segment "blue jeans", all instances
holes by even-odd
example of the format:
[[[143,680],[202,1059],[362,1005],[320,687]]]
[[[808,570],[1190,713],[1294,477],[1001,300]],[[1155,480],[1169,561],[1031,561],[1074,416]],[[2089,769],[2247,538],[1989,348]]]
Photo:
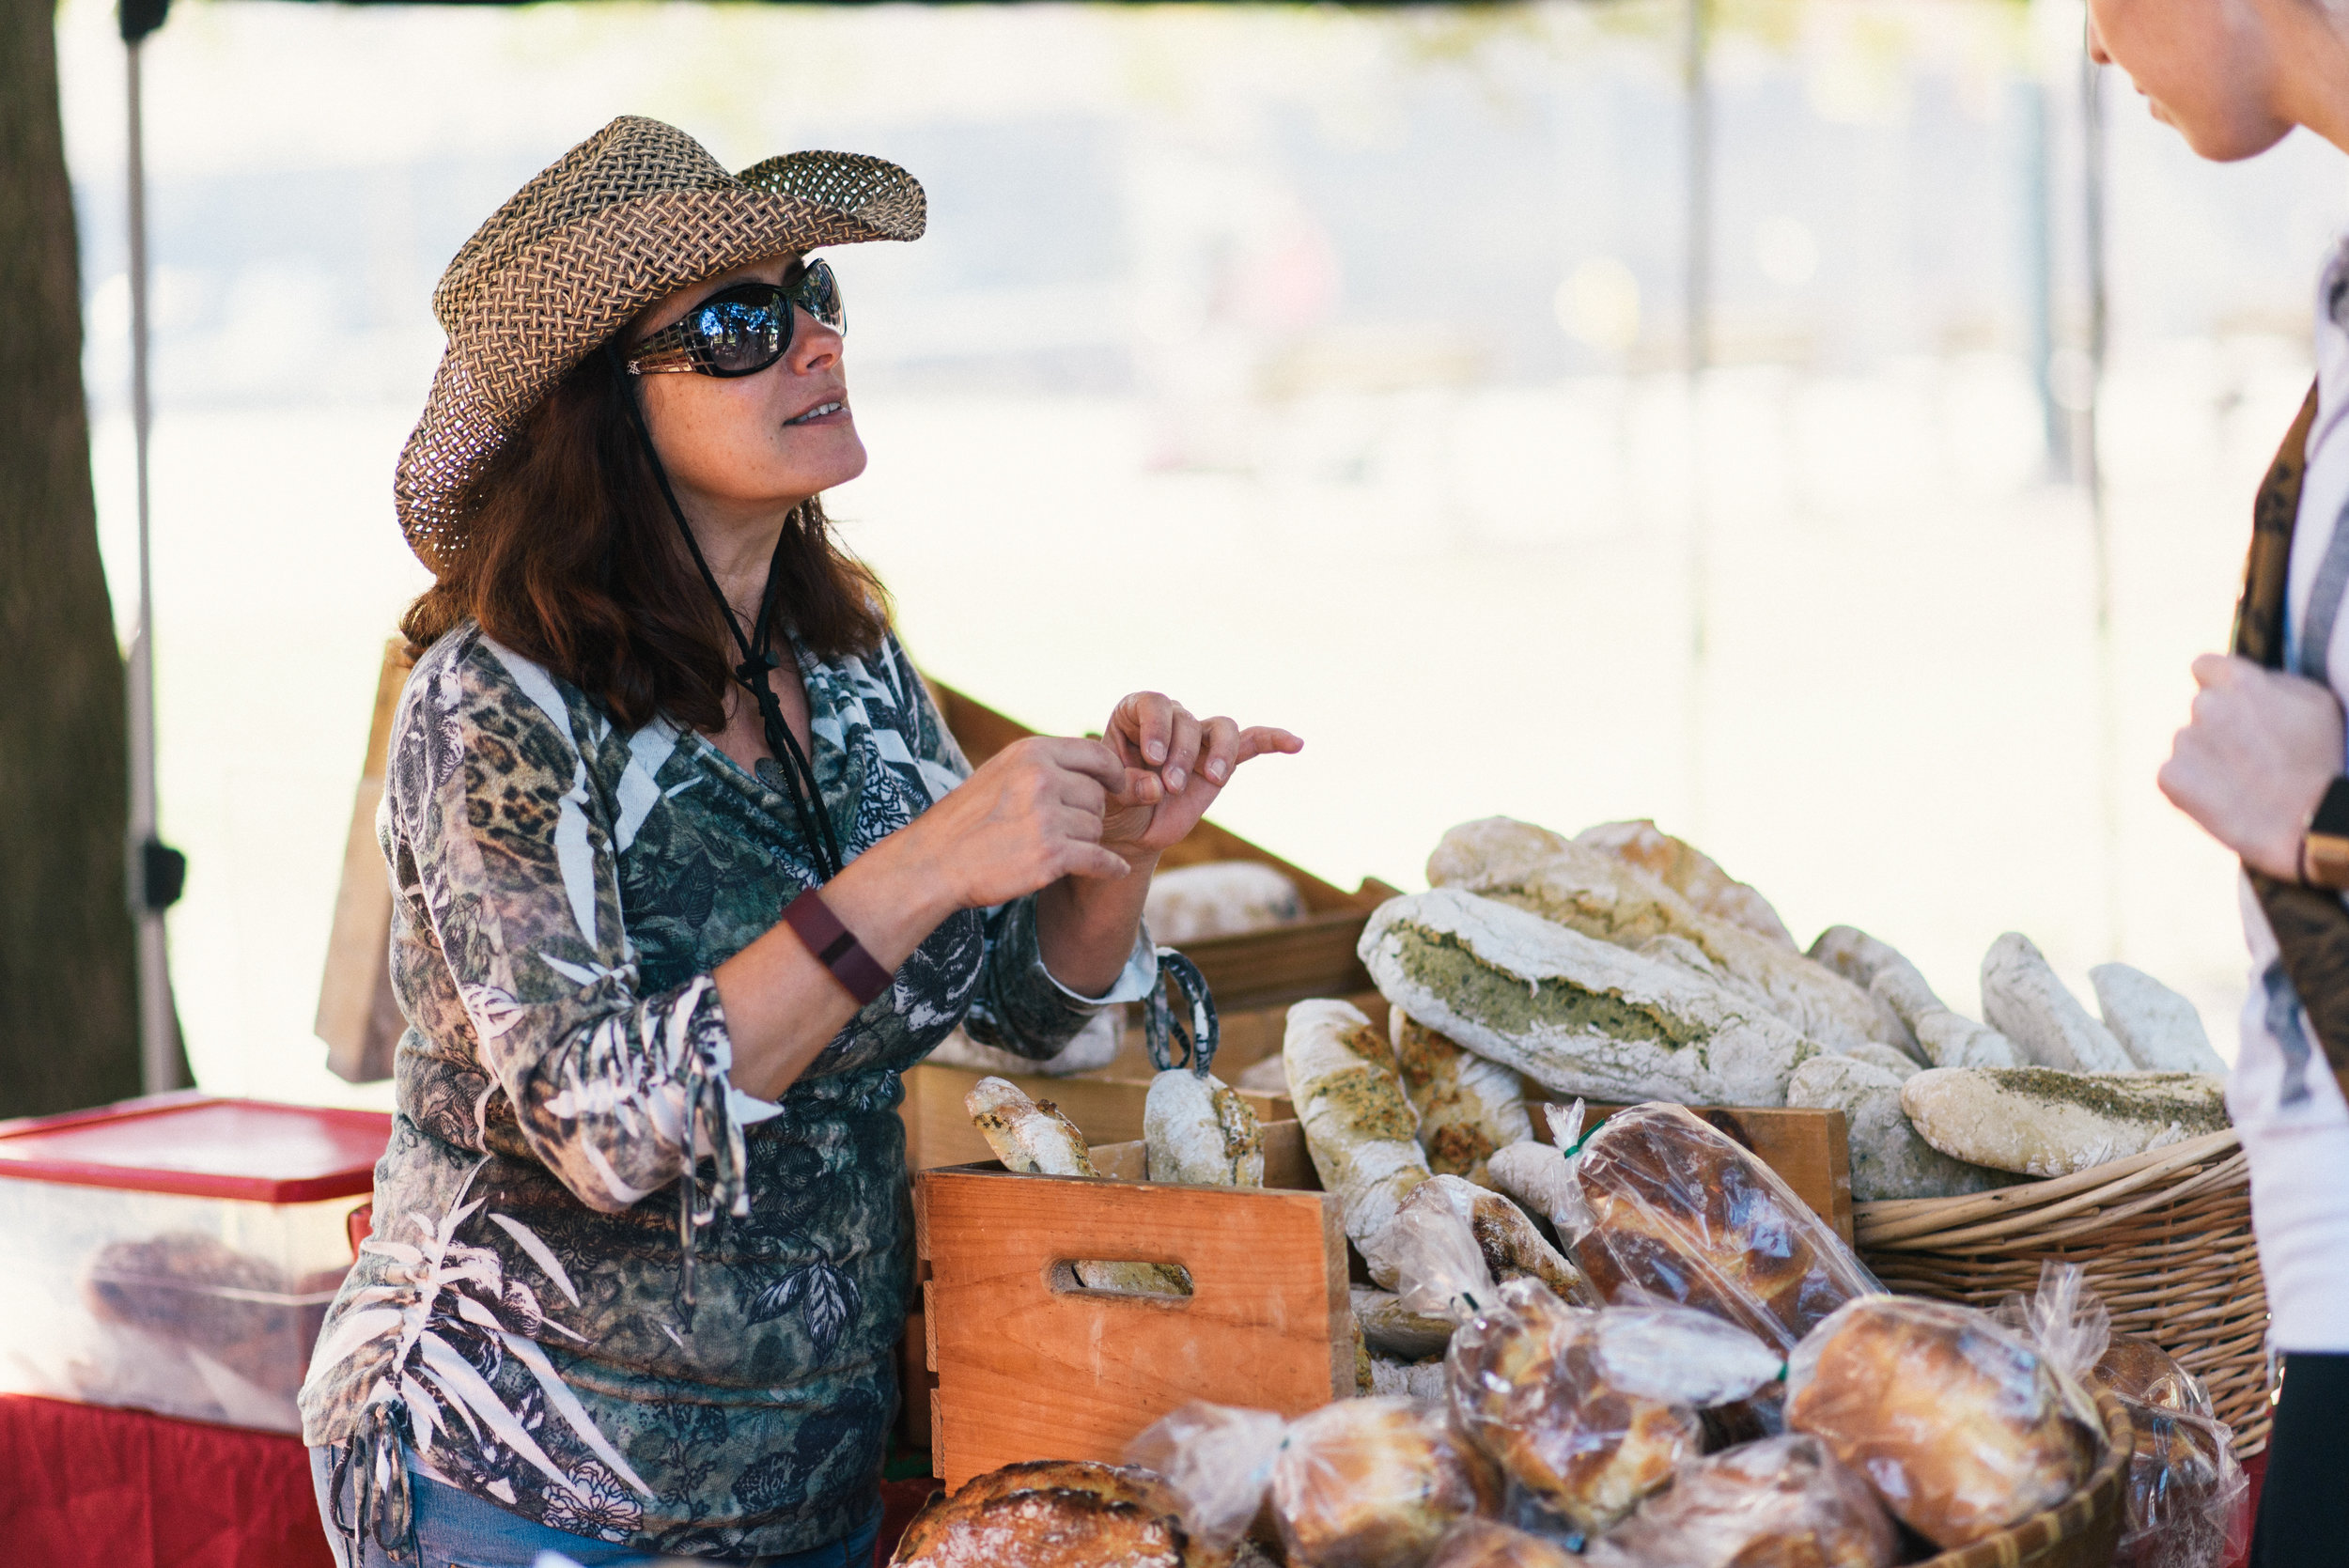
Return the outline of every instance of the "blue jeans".
[[[319,1445],[309,1450],[318,1504],[339,1568],[538,1568],[565,1561],[582,1568],[651,1568],[669,1563],[707,1563],[712,1568],[871,1568],[882,1510],[877,1498],[867,1521],[844,1540],[797,1553],[754,1558],[673,1560],[552,1529],[412,1470],[409,1479],[420,1560],[396,1564],[376,1543],[363,1535],[359,1561],[351,1562],[349,1545],[334,1529],[328,1490],[336,1448]],[[350,1516],[348,1498],[341,1512]]]

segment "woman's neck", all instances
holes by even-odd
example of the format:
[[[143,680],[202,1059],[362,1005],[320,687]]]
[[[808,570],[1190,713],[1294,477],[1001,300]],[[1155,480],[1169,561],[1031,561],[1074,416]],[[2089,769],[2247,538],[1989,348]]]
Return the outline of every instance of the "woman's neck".
[[[778,510],[770,505],[750,510],[711,504],[708,499],[679,493],[678,500],[698,548],[722,594],[747,631],[754,628],[779,540],[798,504]]]
[[[2259,8],[2268,14],[2278,43],[2277,105],[2283,116],[2313,132],[2344,152],[2349,152],[2349,8],[2340,0],[2295,0],[2279,5],[2268,0]]]

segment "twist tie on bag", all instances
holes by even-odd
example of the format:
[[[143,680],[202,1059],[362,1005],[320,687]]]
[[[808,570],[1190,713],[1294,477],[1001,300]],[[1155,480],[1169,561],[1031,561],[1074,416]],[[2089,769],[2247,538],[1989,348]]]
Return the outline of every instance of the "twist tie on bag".
[[[1545,1107],[1545,1115],[1552,1141],[1570,1161],[1579,1153],[1582,1145],[1595,1129],[1595,1126],[1586,1127],[1587,1107],[1584,1098],[1577,1097],[1569,1108],[1562,1109],[1553,1102]]]
[[[1126,1450],[1126,1461],[1162,1475],[1181,1498],[1182,1522],[1188,1535],[1214,1553],[1236,1547],[1260,1509],[1275,1461],[1286,1441],[1287,1421],[1273,1412],[1191,1400],[1136,1435]]]
[[[1205,1079],[1220,1042],[1220,1019],[1208,985],[1195,963],[1174,948],[1157,947],[1158,977],[1143,1007],[1145,1047],[1154,1069],[1162,1072],[1183,1065]],[[1178,1017],[1170,1001],[1170,991],[1179,988],[1184,994],[1185,1013]]]

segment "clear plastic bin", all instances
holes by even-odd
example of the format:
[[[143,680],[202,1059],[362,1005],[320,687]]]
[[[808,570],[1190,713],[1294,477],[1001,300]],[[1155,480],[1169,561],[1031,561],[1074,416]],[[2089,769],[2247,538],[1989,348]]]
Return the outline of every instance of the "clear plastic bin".
[[[389,1137],[389,1116],[173,1094],[68,1116],[0,1125],[0,1239],[8,1265],[0,1271],[0,1389],[263,1429],[298,1431],[295,1399],[324,1314],[352,1260],[350,1217],[371,1192],[373,1165]]]

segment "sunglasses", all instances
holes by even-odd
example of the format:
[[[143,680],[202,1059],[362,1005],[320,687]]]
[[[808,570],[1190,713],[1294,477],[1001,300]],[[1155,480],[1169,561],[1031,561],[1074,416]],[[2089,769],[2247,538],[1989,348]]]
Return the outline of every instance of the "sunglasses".
[[[799,276],[780,285],[754,282],[728,287],[693,307],[677,321],[651,334],[622,359],[630,375],[689,372],[721,378],[741,378],[767,369],[783,356],[792,343],[794,305],[836,333],[845,333],[845,311],[836,279],[826,261],[810,261]]]

